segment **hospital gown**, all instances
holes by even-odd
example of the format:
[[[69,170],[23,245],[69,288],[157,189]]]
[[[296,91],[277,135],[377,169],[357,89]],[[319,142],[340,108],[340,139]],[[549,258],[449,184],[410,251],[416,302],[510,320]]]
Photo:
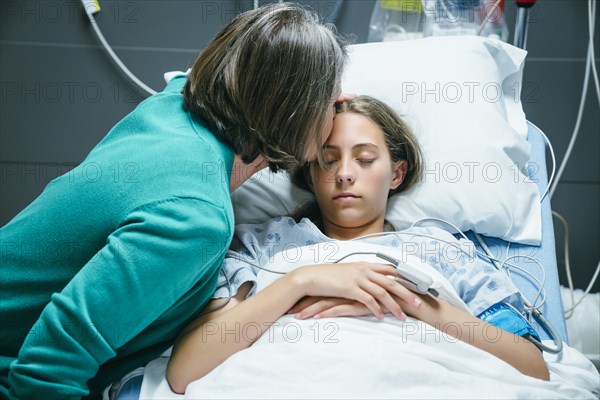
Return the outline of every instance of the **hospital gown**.
[[[460,297],[469,308],[472,314],[490,323],[508,331],[522,336],[528,334],[538,338],[533,328],[514,311],[522,313],[524,308],[518,289],[506,275],[488,263],[474,256],[474,246],[471,241],[464,239],[459,240],[447,231],[434,227],[414,227],[403,231],[389,232],[383,235],[354,239],[361,242],[387,246],[417,257],[435,269],[450,282]],[[253,286],[248,296],[255,294],[259,268],[253,264],[264,267],[272,260],[274,255],[280,252],[324,242],[338,242],[323,234],[309,219],[305,218],[298,223],[291,217],[278,217],[262,224],[243,224],[237,226],[233,242],[222,267],[217,289],[212,298],[223,298],[235,295],[242,284],[252,282]]]

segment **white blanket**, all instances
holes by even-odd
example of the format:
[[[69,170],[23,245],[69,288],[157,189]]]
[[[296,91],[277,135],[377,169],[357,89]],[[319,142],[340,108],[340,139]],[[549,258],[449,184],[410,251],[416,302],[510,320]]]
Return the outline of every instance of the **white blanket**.
[[[593,365],[582,354],[566,345],[560,356],[543,354],[550,369],[551,380],[547,382],[526,376],[501,360],[417,320],[409,318],[403,323],[390,316],[379,322],[374,317],[309,319],[302,321],[287,315],[281,318],[253,346],[234,355],[207,375],[189,385],[185,395],[177,395],[170,391],[165,375],[168,358],[162,357],[150,362],[145,370],[140,399],[289,398],[305,399],[310,398],[511,398],[597,398],[600,393],[600,376]],[[465,307],[452,288],[436,270],[421,265],[419,270],[428,274],[435,282],[441,297],[461,308]],[[307,262],[315,264],[314,254],[332,254],[315,248],[300,253],[314,259],[309,260],[299,259],[284,264],[276,256],[268,268],[283,267],[292,269]],[[239,327],[235,332],[216,332],[231,339],[233,335],[251,335],[256,329],[251,325]],[[260,290],[274,280],[274,275],[260,272],[258,286]],[[336,248],[336,257],[340,258],[349,252],[363,250],[356,242],[346,249]],[[387,248],[388,255],[401,257]]]
[[[278,324],[251,347],[236,354],[203,378],[190,384],[184,397],[171,392],[165,378],[167,357],[158,358],[146,366],[140,399],[185,399],[226,398],[233,399],[298,398],[500,398],[595,399],[600,392],[600,376],[591,363],[580,353],[566,345],[561,357],[545,354],[552,380],[546,382],[526,376],[496,357],[444,334],[430,326],[410,318],[404,324],[387,316],[383,322],[371,318],[337,318],[299,321],[290,316],[283,316]]]

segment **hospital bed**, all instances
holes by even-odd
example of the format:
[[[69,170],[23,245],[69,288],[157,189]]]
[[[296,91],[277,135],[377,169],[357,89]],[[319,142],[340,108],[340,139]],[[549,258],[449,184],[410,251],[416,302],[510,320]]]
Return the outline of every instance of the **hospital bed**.
[[[510,255],[518,254],[533,257],[538,260],[543,267],[546,275],[545,283],[546,299],[540,310],[558,333],[563,341],[568,342],[562,302],[559,287],[552,217],[549,197],[546,197],[542,203],[542,244],[538,246],[512,243],[509,251]],[[542,132],[533,124],[528,122],[528,129],[527,140],[532,146],[531,162],[543,167],[535,171],[535,177],[540,193],[544,192],[548,183],[548,175],[545,168],[546,164],[545,157],[546,144]],[[143,378],[143,369],[138,369],[124,379],[121,386],[113,394],[116,400],[138,400]],[[532,300],[536,297],[538,288],[532,280],[524,275],[513,272],[512,279],[524,294]],[[484,237],[485,242],[493,254],[505,254],[507,242],[501,239],[489,237]],[[522,258],[516,258],[512,262],[541,278],[540,272],[534,263]],[[537,324],[534,319],[533,325],[543,339],[550,339],[549,333]],[[476,240],[472,232],[467,232],[467,236],[474,242],[479,249],[483,250]]]
[[[527,271],[544,284],[543,303],[538,309],[551,326],[551,330],[538,324],[538,319],[531,322],[543,341],[555,336],[556,342],[568,343],[565,319],[559,285],[550,197],[546,196],[539,202],[548,185],[548,167],[546,163],[546,145],[545,136],[539,128],[525,119],[520,102],[505,101],[501,107],[492,102],[483,105],[496,113],[510,126],[515,128],[531,147],[527,161],[533,168],[525,169],[531,181],[535,183],[537,204],[532,203],[530,197],[531,212],[524,210],[521,214],[534,228],[525,227],[518,231],[511,231],[503,237],[526,239],[508,241],[489,233],[498,232],[484,225],[477,225],[484,246],[501,260],[511,256],[520,255],[509,262]],[[372,95],[390,103],[391,96],[398,97],[399,91],[387,84],[389,79],[399,80],[394,74],[397,68],[399,76],[410,82],[412,73],[413,82],[426,81],[421,72],[429,66],[433,72],[442,76],[446,73],[446,82],[462,82],[469,80],[484,82],[495,78],[506,95],[521,81],[525,53],[521,54],[496,43],[485,42],[492,60],[480,60],[481,50],[478,38],[449,38],[439,40],[462,41],[460,45],[478,47],[472,54],[465,53],[466,58],[473,56],[475,61],[482,61],[481,65],[474,64],[473,60],[464,60],[468,67],[464,68],[460,61],[450,59],[445,63],[446,71],[438,68],[440,60],[431,59],[432,51],[428,46],[434,41],[424,42],[417,47],[410,43],[386,44],[373,44],[356,49],[364,52],[359,57],[366,65],[359,65],[357,53],[351,54],[351,67],[345,82],[361,79],[363,86],[342,85],[345,91]],[[288,185],[279,190],[272,190],[266,195],[260,191],[273,189],[271,183],[257,181],[258,185],[242,187],[231,196],[235,206],[239,206],[236,212],[236,224],[242,213],[255,216],[265,211],[263,217],[290,214],[299,200],[295,199],[298,193]],[[143,379],[143,367],[127,375],[111,392],[111,399],[125,400],[138,399]],[[531,277],[511,267],[510,274],[512,280],[530,302],[540,305],[539,284]],[[372,74],[371,78],[365,76],[365,71],[372,71],[374,65],[382,64],[382,59],[397,67],[394,71],[384,70]],[[468,237],[481,252],[485,250],[474,232],[464,229]],[[254,208],[241,210],[249,204],[253,207],[261,207],[261,203],[268,207],[280,204],[279,212],[272,209],[266,211]],[[494,68],[505,72],[501,77],[484,74],[498,71],[487,71]],[[447,43],[437,43],[436,52],[441,53],[448,47]],[[372,87],[381,79],[386,87],[378,91]],[[398,112],[409,114],[420,110],[409,107]],[[468,147],[475,136],[469,137],[466,133],[464,146]],[[466,101],[467,112],[473,113],[473,104]],[[426,123],[416,122],[416,126],[426,130]],[[405,46],[392,51],[384,46]],[[485,120],[476,120],[472,123],[485,126]],[[402,108],[408,102],[404,101],[395,105]],[[452,55],[456,56],[461,52],[453,48]],[[447,106],[456,107],[454,100]],[[243,222],[260,222],[248,220],[239,219]],[[451,70],[453,61],[457,70]],[[401,89],[414,89],[411,85]],[[515,149],[524,147],[516,147],[511,151],[518,153]],[[543,271],[533,260],[537,260]],[[427,65],[419,65],[420,60]],[[503,55],[504,50],[511,54]],[[427,151],[427,138],[424,145]],[[242,200],[239,196],[248,196]],[[450,97],[449,91],[444,94]],[[433,111],[436,116],[439,110]],[[105,400],[109,397],[106,391]],[[417,138],[420,132],[417,128]],[[444,57],[439,54],[433,56]],[[244,190],[251,191],[244,194]]]

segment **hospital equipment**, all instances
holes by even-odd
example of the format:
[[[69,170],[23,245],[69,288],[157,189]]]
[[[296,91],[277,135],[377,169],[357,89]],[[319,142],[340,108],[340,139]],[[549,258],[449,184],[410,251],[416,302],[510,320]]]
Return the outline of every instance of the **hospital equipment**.
[[[154,89],[150,88],[128,69],[127,67],[114,52],[102,33],[95,19],[94,15],[102,10],[98,0],[81,0],[86,14],[87,15],[93,29],[102,45],[112,59],[117,65],[127,76],[132,82],[149,95],[152,95],[157,93]]]
[[[518,7],[517,21],[515,26],[514,45],[523,49],[526,49],[528,30],[528,24],[526,23],[528,16],[530,8],[535,4],[535,0],[515,0]]]
[[[432,36],[473,35],[499,38],[505,42],[508,37],[508,30],[501,10],[503,6],[503,0],[376,0],[370,20],[368,42],[403,40],[409,40]]]

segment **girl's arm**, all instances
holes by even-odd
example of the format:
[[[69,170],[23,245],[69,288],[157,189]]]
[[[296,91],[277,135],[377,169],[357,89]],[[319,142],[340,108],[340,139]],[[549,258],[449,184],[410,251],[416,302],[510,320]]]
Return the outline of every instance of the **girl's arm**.
[[[427,296],[422,296],[423,305],[417,309],[401,302],[403,308],[410,315],[466,343],[470,344],[495,356],[506,362],[524,374],[538,379],[549,380],[549,372],[541,351],[535,345],[525,338],[513,334],[487,323],[464,311],[455,307],[444,301]],[[491,336],[495,340],[488,340]]]
[[[543,380],[549,380],[549,372],[540,350],[532,343],[523,337],[515,335],[483,321],[464,311],[459,309],[444,301],[426,295],[421,297],[423,304],[417,308],[396,298],[406,313],[466,343],[470,344],[495,356],[506,362],[524,374]],[[297,318],[304,319],[317,315],[321,318],[345,316],[359,316],[371,313],[360,304],[348,299],[326,298],[307,298],[295,305],[289,312],[295,314]],[[495,340],[489,340],[490,336]]]
[[[167,379],[172,390],[177,393],[183,393],[189,383],[205,375],[233,354],[250,346],[280,317],[286,313],[296,302],[305,296],[318,296],[341,297],[358,301],[379,318],[383,318],[383,306],[399,319],[406,318],[401,307],[392,295],[405,299],[406,304],[413,303],[416,309],[420,301],[417,296],[388,276],[399,276],[394,267],[387,265],[363,263],[342,263],[327,265],[312,265],[299,268],[285,275],[252,297],[243,300],[250,288],[249,284],[243,286],[227,307],[199,318],[191,323],[180,335],[176,341],[167,368]],[[210,308],[224,300],[213,300],[209,306]],[[253,329],[244,329],[251,325]]]

